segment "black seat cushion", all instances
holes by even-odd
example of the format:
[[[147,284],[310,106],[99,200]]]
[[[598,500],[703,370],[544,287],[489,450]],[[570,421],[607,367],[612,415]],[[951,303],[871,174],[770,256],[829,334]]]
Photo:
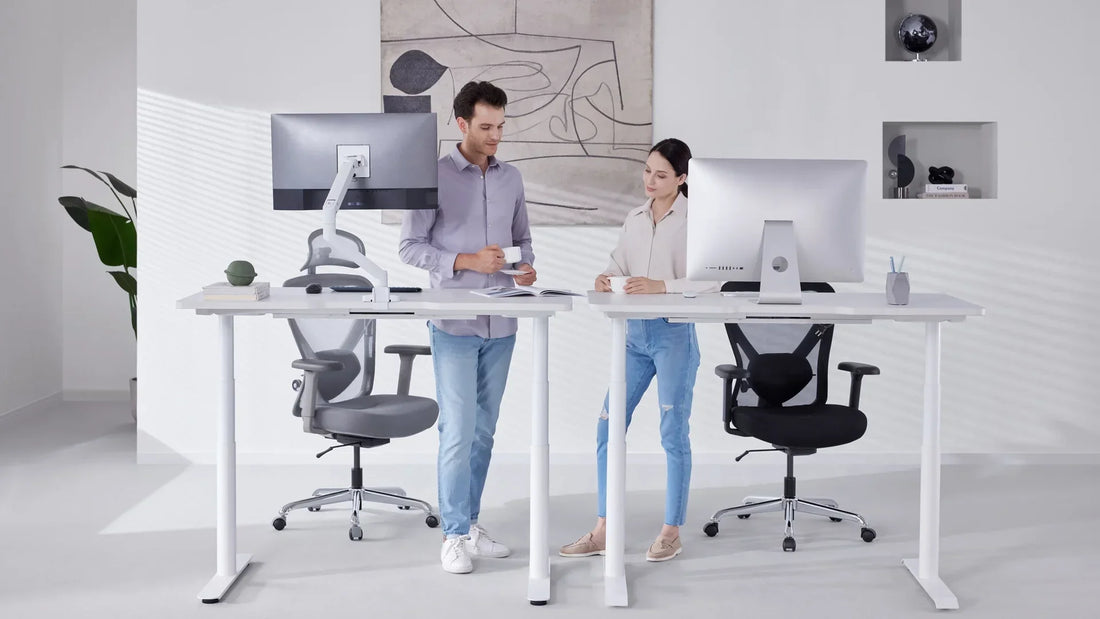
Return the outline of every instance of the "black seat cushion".
[[[328,433],[375,438],[397,438],[411,436],[431,427],[438,417],[438,405],[433,399],[407,395],[368,395],[318,407],[315,412],[314,423],[316,428]]]
[[[848,406],[829,404],[806,405],[785,407],[738,407],[733,409],[733,421],[735,426],[749,435],[775,445],[799,448],[824,448],[850,443],[862,437],[867,428],[867,419],[864,413]]]

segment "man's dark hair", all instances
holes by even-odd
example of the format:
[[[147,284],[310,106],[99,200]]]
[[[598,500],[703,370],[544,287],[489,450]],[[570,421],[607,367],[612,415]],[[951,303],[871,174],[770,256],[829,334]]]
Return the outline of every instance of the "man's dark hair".
[[[472,119],[476,104],[480,102],[495,108],[504,108],[507,103],[507,95],[503,90],[491,83],[486,81],[475,82],[471,81],[464,85],[455,98],[453,106],[456,118],[462,118],[468,121]]]

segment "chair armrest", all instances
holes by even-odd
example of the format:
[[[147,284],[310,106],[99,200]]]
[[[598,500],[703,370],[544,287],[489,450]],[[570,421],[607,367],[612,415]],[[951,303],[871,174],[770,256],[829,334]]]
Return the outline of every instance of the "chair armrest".
[[[430,346],[414,345],[406,345],[397,344],[393,345],[389,345],[384,348],[384,353],[404,355],[406,354],[417,355],[431,355],[431,351]]]
[[[842,362],[838,364],[838,369],[857,375],[879,375],[880,371],[878,367],[873,365],[856,362]]]
[[[397,395],[408,395],[411,381],[412,366],[417,355],[431,355],[431,350],[429,346],[415,345],[407,345],[395,344],[384,347],[384,353],[397,354],[400,358],[400,363],[397,390]]]
[[[748,436],[734,425],[732,412],[735,402],[735,392],[749,375],[748,370],[731,364],[723,364],[715,367],[715,374],[723,380],[723,422],[724,428],[727,433],[739,436]]]
[[[340,361],[319,359],[299,359],[292,362],[291,365],[293,368],[302,370],[308,372],[317,372],[336,371],[343,368],[343,364]]]
[[[715,367],[715,374],[724,380],[729,379],[743,379],[749,376],[748,370],[731,364],[723,364]]]
[[[340,370],[344,367],[342,363],[336,360],[314,359],[297,359],[291,363],[291,367],[304,371],[302,388],[297,404],[300,408],[304,432],[313,433],[313,427],[312,423],[316,407],[317,397],[317,373]]]
[[[866,375],[879,375],[881,370],[876,366],[855,362],[842,362],[838,364],[838,369],[851,373],[851,381],[849,401],[849,407],[858,409],[860,396],[862,378]]]

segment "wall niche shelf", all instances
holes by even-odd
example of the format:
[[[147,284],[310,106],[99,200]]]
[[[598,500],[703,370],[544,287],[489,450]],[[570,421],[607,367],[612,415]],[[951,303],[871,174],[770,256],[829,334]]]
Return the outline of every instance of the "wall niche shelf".
[[[917,194],[924,192],[930,166],[949,166],[955,170],[954,183],[967,183],[970,199],[997,198],[997,123],[992,121],[958,122],[944,122],[898,121],[882,123],[883,198],[894,198],[896,181],[888,176],[895,167],[887,153],[890,142],[899,135],[906,135],[905,155],[913,161],[915,174],[909,189],[908,199],[917,199]]]
[[[934,61],[961,61],[961,29],[962,21],[961,0],[886,0],[885,15],[885,60],[897,62],[914,60],[915,54],[903,48],[897,37],[898,27],[902,18],[911,13],[927,15],[937,25],[937,40],[929,50],[920,54],[921,60]]]

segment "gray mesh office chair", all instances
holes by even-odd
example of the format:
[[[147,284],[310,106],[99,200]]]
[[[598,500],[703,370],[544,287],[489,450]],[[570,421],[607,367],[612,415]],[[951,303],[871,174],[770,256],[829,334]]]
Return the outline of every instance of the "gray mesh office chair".
[[[859,514],[839,509],[835,500],[822,498],[801,499],[797,496],[793,457],[815,454],[818,449],[846,444],[862,438],[867,426],[867,416],[858,409],[862,376],[880,374],[876,366],[853,362],[842,362],[837,367],[852,374],[848,405],[827,404],[829,363],[833,324],[750,324],[726,323],[726,328],[737,364],[716,366],[715,372],[723,381],[723,416],[726,433],[740,436],[750,436],[772,444],[772,449],[748,449],[734,460],[739,461],[750,452],[779,451],[787,455],[783,497],[750,496],[743,499],[743,504],[717,511],[703,528],[710,538],[718,534],[720,518],[733,514],[743,519],[760,512],[783,512],[785,516],[785,535],[782,545],[784,551],[796,550],[793,528],[795,511],[828,517],[835,522],[849,520],[859,524],[861,538],[866,542],[874,541],[876,533]],[[759,291],[759,282],[727,282],[722,291]],[[802,283],[802,291],[833,293],[833,288],[828,283]]]
[[[288,321],[301,357],[291,366],[304,371],[303,379],[292,384],[298,393],[292,412],[303,420],[303,431],[324,436],[339,443],[319,453],[317,458],[339,447],[350,446],[354,452],[350,486],[343,488],[319,488],[311,497],[285,504],[271,524],[277,530],[284,529],[289,511],[303,508],[317,512],[325,505],[350,501],[352,510],[349,539],[360,540],[363,535],[358,516],[364,502],[390,504],[405,510],[415,507],[426,514],[425,523],[430,527],[437,527],[440,520],[428,502],[406,496],[404,489],[393,487],[364,488],[359,450],[387,444],[392,439],[414,435],[433,426],[438,416],[438,406],[434,400],[408,394],[413,361],[417,355],[430,355],[428,346],[391,345],[384,352],[399,355],[401,360],[397,394],[373,395],[375,360],[375,319],[293,319]],[[364,277],[350,273],[316,273],[316,267],[326,265],[356,268],[354,263],[330,258],[319,245],[321,230],[315,230],[309,237],[309,255],[303,268],[308,274],[286,280],[285,287],[303,287],[316,283],[325,288],[335,285],[370,285]],[[363,251],[362,241],[350,233],[338,229],[338,234],[354,242]]]

